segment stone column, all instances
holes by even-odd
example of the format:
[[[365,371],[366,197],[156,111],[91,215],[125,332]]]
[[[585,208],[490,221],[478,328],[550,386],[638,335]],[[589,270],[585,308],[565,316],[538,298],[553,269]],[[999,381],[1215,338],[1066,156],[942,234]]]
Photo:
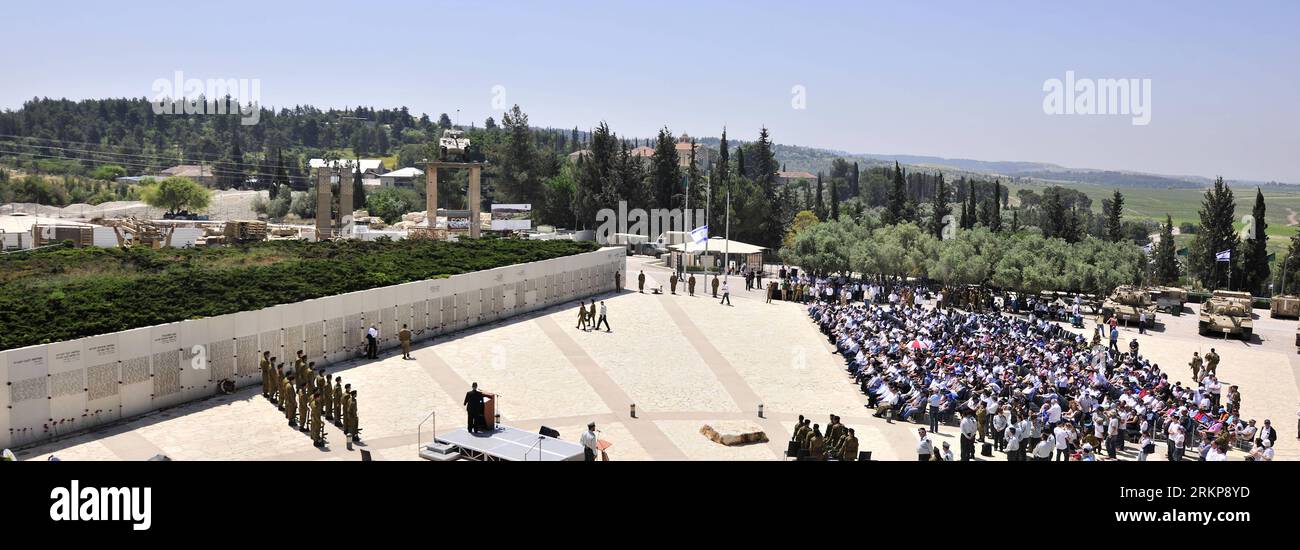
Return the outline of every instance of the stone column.
[[[480,182],[481,166],[476,164],[470,166],[469,181],[469,192],[467,206],[469,215],[470,235],[471,238],[476,238],[480,236],[479,212],[480,204]]]
[[[346,233],[352,224],[354,206],[353,201],[353,175],[350,163],[341,162],[337,171],[340,186],[339,207],[337,226],[342,234]]]
[[[426,217],[430,232],[436,227],[438,174],[437,165],[433,163],[429,163],[426,167]]]
[[[316,185],[318,193],[316,212],[316,237],[317,241],[329,240],[332,236],[332,214],[331,209],[332,195],[330,178],[332,170],[328,167],[322,167],[317,169]]]

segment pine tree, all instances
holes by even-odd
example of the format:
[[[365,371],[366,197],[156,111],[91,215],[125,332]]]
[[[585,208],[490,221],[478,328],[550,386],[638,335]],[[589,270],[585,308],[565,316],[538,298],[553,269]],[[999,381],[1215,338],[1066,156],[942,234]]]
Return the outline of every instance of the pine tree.
[[[968,206],[968,217],[969,229],[973,229],[980,221],[980,210],[977,205],[977,188],[976,181],[972,180],[969,183],[967,196]]]
[[[1121,242],[1124,238],[1122,222],[1122,217],[1124,200],[1123,196],[1119,190],[1115,190],[1112,198],[1108,200],[1103,200],[1103,212],[1106,216],[1105,239],[1113,242]]]
[[[1021,230],[1021,226],[1018,217],[1018,209],[1012,209],[1013,215],[1010,228],[1010,233],[1017,233]]]
[[[839,208],[838,179],[832,179],[830,183],[830,210],[831,220],[839,220]]]
[[[1230,280],[1240,283],[1240,277],[1232,277],[1233,265],[1239,260],[1237,250],[1239,241],[1233,227],[1235,215],[1235,200],[1231,190],[1219,176],[1211,189],[1206,191],[1199,214],[1200,227],[1189,253],[1189,265],[1203,286],[1210,289],[1227,288]],[[1216,254],[1226,251],[1232,260],[1224,263],[1216,261]]]
[[[1067,212],[1061,200],[1059,193],[1059,188],[1050,188],[1045,191],[1041,206],[1042,213],[1041,220],[1041,227],[1044,237],[1051,238],[1066,238]]]
[[[909,211],[909,197],[907,191],[906,179],[899,163],[896,161],[887,209],[883,220],[886,225],[892,225],[906,222],[910,220]]]
[[[652,171],[651,175],[653,196],[655,207],[668,209],[677,207],[682,203],[679,199],[681,195],[677,191],[681,181],[680,161],[671,131],[666,127],[659,130],[654,153],[651,160]]]
[[[1001,189],[999,180],[995,180],[993,184],[993,193],[989,198],[987,204],[987,218],[985,222],[989,229],[994,232],[1000,232],[1002,227],[1001,212],[1000,205]]]
[[[1168,214],[1159,239],[1154,251],[1154,271],[1153,278],[1159,284],[1165,285],[1176,284],[1180,275],[1176,254],[1177,254],[1173,231],[1172,218]]]
[[[929,232],[936,237],[942,237],[944,227],[944,223],[943,219],[951,214],[952,209],[948,202],[950,192],[945,182],[943,174],[941,172],[938,176],[935,193],[932,199],[932,216],[930,221]]]
[[[1265,221],[1265,204],[1261,189],[1257,188],[1257,195],[1252,214],[1254,224],[1248,230],[1249,239],[1243,244],[1245,249],[1243,254],[1242,271],[1242,289],[1257,295],[1263,295],[1263,287],[1268,281],[1271,273],[1268,256],[1267,245],[1268,238],[1266,233],[1267,225]]]
[[[817,172],[816,193],[814,201],[814,212],[819,220],[825,220],[827,219],[823,196],[823,176],[821,172]]]
[[[1300,288],[1300,232],[1291,237],[1288,249],[1285,257],[1281,263],[1280,285],[1279,294],[1287,295],[1297,293],[1295,292],[1287,292]]]
[[[973,228],[972,214],[969,209],[966,197],[971,193],[967,182],[964,178],[960,178],[958,183],[959,195],[958,199],[961,201],[961,212],[959,220],[959,228],[964,230]]]
[[[860,196],[860,175],[858,163],[855,161],[852,166],[849,178],[849,197],[851,198]]]

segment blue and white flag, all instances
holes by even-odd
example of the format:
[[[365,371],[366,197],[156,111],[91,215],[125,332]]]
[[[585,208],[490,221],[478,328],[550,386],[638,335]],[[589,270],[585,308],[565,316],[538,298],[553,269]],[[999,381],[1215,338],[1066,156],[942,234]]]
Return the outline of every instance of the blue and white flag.
[[[704,225],[690,231],[690,237],[694,244],[698,244],[707,240],[708,240],[708,226]]]
[[[1216,253],[1216,262],[1231,262],[1231,249]]]

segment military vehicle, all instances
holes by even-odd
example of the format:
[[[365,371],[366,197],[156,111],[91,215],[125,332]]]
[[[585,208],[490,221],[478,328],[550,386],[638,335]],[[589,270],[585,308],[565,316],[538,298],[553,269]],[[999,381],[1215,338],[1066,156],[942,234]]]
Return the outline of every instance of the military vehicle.
[[[1270,316],[1273,318],[1283,317],[1292,318],[1300,318],[1300,297],[1292,295],[1282,295],[1273,297],[1270,301]]]
[[[1187,290],[1177,287],[1160,286],[1154,287],[1149,290],[1152,299],[1156,304],[1157,310],[1166,312],[1176,316],[1181,315],[1183,307],[1187,300]]]
[[[1239,334],[1243,340],[1249,340],[1253,332],[1253,324],[1251,316],[1251,295],[1246,292],[1236,292],[1216,290],[1202,306],[1199,314],[1198,331],[1201,335],[1220,334]]]
[[[1155,325],[1156,313],[1156,307],[1149,293],[1141,289],[1128,285],[1124,285],[1116,288],[1108,298],[1103,302],[1102,313],[1104,317],[1114,316],[1117,320],[1126,324],[1139,321],[1141,313],[1146,312],[1147,322],[1151,325]]]
[[[464,132],[461,130],[448,128],[444,130],[443,134],[439,141],[440,160],[446,162],[471,162],[471,144],[469,139],[464,137]]]

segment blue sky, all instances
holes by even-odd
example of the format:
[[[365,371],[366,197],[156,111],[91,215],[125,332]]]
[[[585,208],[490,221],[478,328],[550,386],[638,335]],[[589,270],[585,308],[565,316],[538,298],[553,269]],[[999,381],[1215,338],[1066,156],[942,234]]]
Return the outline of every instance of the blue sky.
[[[734,2],[508,1],[230,2],[191,5],[144,0],[131,2],[29,3],[8,6],[0,60],[0,108],[15,108],[34,96],[80,98],[152,95],[151,83],[181,70],[187,78],[259,78],[264,105],[410,107],[413,112],[461,112],[462,123],[494,116],[492,87],[504,86],[506,104],[520,103],[534,125],[588,128],[605,119],[618,134],[647,137],[664,124],[676,132],[716,136],[725,123],[731,136],[752,140],[764,124],[778,142],[858,152],[1054,162],[1067,166],[1300,182],[1300,2]],[[1148,126],[1133,126],[1129,116],[1048,116],[1042,110],[1044,80],[1063,77],[1068,69],[1082,78],[1149,78],[1152,82],[1152,116]],[[792,88],[805,88],[807,109],[791,108]]]

